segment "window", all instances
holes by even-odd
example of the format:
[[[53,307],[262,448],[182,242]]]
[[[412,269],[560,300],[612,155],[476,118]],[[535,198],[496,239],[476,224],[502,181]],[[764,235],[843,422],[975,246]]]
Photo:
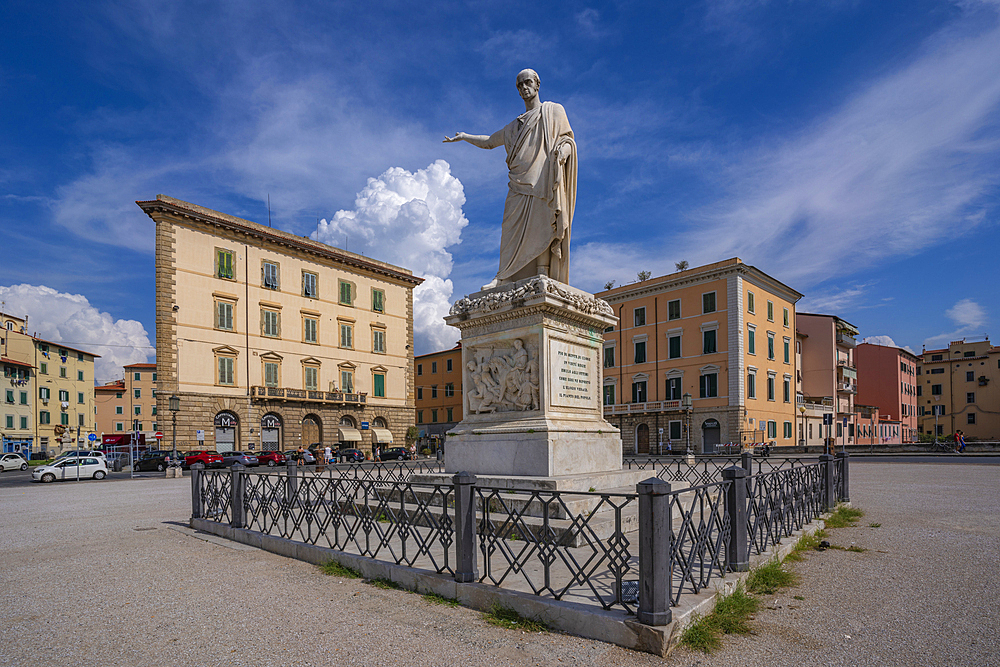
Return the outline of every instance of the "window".
[[[423,388],[421,387],[417,387],[416,390],[416,397],[419,401],[423,399]]]
[[[417,364],[417,374],[418,376],[422,375],[422,364]]]
[[[750,314],[755,312],[754,293],[748,291],[747,296],[747,310]]]
[[[777,422],[772,420],[767,421],[767,437],[772,438],[777,438]]]
[[[122,422],[115,422],[115,431],[120,432],[124,431],[124,423]]]
[[[133,405],[134,411],[134,415],[141,415],[141,406],[139,405],[135,405],[134,407]]]
[[[280,366],[278,362],[264,361],[264,384],[268,387],[280,387]]]
[[[141,389],[137,389],[134,389],[134,398],[141,398]]]
[[[767,303],[767,320],[773,322],[774,320],[774,306],[773,302],[769,300]]]
[[[20,393],[20,397],[19,404],[22,405],[28,405],[28,392],[26,391],[21,391]]]
[[[215,310],[215,328],[222,330],[232,331],[234,319],[234,303],[226,301],[217,300]]]
[[[645,307],[641,307],[634,310],[634,326],[637,327],[644,326],[646,323],[646,311]]]
[[[446,362],[446,371],[448,372],[452,372],[453,370],[453,360],[451,359],[447,359]]]
[[[966,374],[966,381],[974,381],[974,372],[972,371],[967,371]]]
[[[783,308],[783,326],[788,327],[789,325],[789,312],[788,308]]]
[[[418,409],[417,414],[417,423],[423,423],[424,419],[423,418],[423,411]]]
[[[317,343],[318,337],[318,319],[313,317],[303,317],[303,341],[307,343]]]
[[[277,263],[265,260],[262,263],[262,287],[266,289],[277,290],[279,289],[279,267]]]
[[[216,274],[218,278],[230,279],[234,279],[234,274],[233,255],[232,251],[216,248]]]
[[[309,298],[318,298],[318,278],[317,274],[311,272],[303,271],[302,274],[302,295]]]
[[[84,361],[84,355],[82,352],[78,352],[77,355],[78,362],[79,361]]]
[[[339,283],[339,303],[343,305],[353,306],[355,290],[354,289],[354,285],[348,281],[340,280]]]
[[[81,412],[81,414],[78,414],[78,426],[84,426],[84,416]]]
[[[603,348],[604,355],[603,362],[603,368],[610,368],[614,367],[615,363],[615,348],[610,346]]]
[[[929,370],[930,375],[931,374],[943,374],[945,369],[943,368],[933,368]]]
[[[123,393],[121,392],[117,392],[116,394],[116,398],[119,399],[120,399],[123,397]]]
[[[964,357],[972,357],[976,356],[976,355],[975,351],[968,351],[964,353]]]
[[[28,417],[26,416],[20,416],[20,429],[25,430],[29,428],[28,423]]]
[[[83,404],[84,402],[84,393],[82,392],[78,392],[78,404]]]
[[[767,401],[775,401],[775,377],[771,376],[768,376],[767,381]]]
[[[341,388],[344,393],[354,393],[353,376],[353,371],[347,370],[341,370]]]
[[[792,423],[789,421],[785,421],[783,424],[783,438],[787,439],[792,437]]]
[[[13,404],[14,402],[14,390],[9,389],[5,391],[6,403]]]
[[[668,308],[668,320],[673,320],[681,318],[681,300],[673,300],[668,302],[667,306]]]
[[[787,377],[783,379],[783,402],[788,403],[790,402],[790,392],[791,388],[790,386],[791,380]]]
[[[438,410],[436,409],[431,410],[432,423],[437,423],[438,421]]]
[[[340,348],[353,349],[353,325],[345,323],[340,323]]]
[[[682,384],[682,378],[678,377],[668,378],[666,382],[666,400],[681,400]]]
[[[438,394],[437,387],[437,385],[432,385],[431,388],[431,398],[437,398]]]
[[[234,374],[235,360],[233,357],[225,356],[219,356],[217,359],[217,384],[222,385],[227,385],[231,386],[235,384]]]
[[[931,386],[931,394],[934,395],[942,395],[942,385],[940,384],[935,384]]]
[[[718,331],[714,330],[708,330],[703,332],[703,354],[712,354],[717,352],[716,335]]]
[[[123,406],[120,406],[120,405],[115,407],[115,414],[122,415],[123,413]]]
[[[454,383],[447,383],[444,387],[444,397],[454,397]]]
[[[438,372],[437,367],[437,363],[438,362],[434,361],[431,364],[431,372],[432,374],[436,374]]]
[[[711,292],[709,293],[703,294],[703,313],[710,313],[716,311],[716,292]]]
[[[373,373],[373,397],[385,397],[385,373]]]
[[[673,441],[674,440],[680,440],[682,436],[682,421],[669,421],[669,439]]]
[[[380,313],[384,312],[385,295],[384,290],[372,288],[372,310]]]
[[[756,393],[755,382],[756,374],[752,372],[748,373],[747,380],[747,397],[751,399],[756,399]]]
[[[84,381],[84,373],[82,370],[78,370],[77,374],[78,380],[79,381]]]
[[[13,429],[14,427],[14,415],[6,415],[6,421],[5,425],[7,429]]]
[[[139,372],[135,372],[133,377],[134,381],[141,381],[141,373]]]
[[[787,364],[790,363],[790,338],[783,338],[783,362]]]
[[[377,330],[373,330],[373,352],[384,354],[385,352],[385,331],[376,329]]]
[[[747,341],[747,348],[748,354],[755,354],[755,329],[751,327],[748,328]]]
[[[975,393],[973,392],[967,392],[967,404],[971,404],[975,403]]]
[[[768,359],[772,361],[775,357],[775,337],[774,333],[767,333],[768,341]]]
[[[976,424],[976,414],[971,412],[967,414],[967,424],[971,424],[972,425]]]
[[[603,388],[603,405],[615,405],[615,385],[605,385]]]
[[[60,414],[60,421],[61,425],[66,426],[70,425],[69,424],[69,414],[64,412]]]
[[[646,341],[639,341],[634,343],[634,363],[638,364],[645,363],[646,359]]]
[[[303,366],[303,373],[304,389],[314,391],[318,390],[319,381],[318,383],[319,368],[313,366]]]
[[[707,373],[700,376],[699,389],[700,398],[709,398],[718,396],[718,374],[713,372],[714,373]]]
[[[936,354],[931,356],[931,361],[940,361],[943,359],[943,355],[939,354]]]
[[[645,380],[632,382],[632,403],[644,403],[647,399],[647,384]]]
[[[447,421],[450,422],[454,421],[453,414],[453,408],[447,408]]]
[[[66,367],[60,367],[60,372],[59,374],[61,378],[66,378],[67,376],[67,371]]]
[[[39,398],[42,400],[50,400],[50,389],[46,387],[39,387]]]
[[[60,402],[68,402],[69,400],[69,391],[67,390],[60,390],[59,393],[59,398]]]
[[[49,411],[40,411],[39,416],[39,424],[46,425],[51,423],[51,416]]]
[[[279,337],[280,333],[280,315],[277,311],[266,309],[261,309],[261,330],[263,336],[272,337]]]
[[[151,409],[151,414],[155,416],[157,413],[157,407],[155,404]]]
[[[681,336],[679,335],[668,336],[668,359],[674,359],[681,358]]]

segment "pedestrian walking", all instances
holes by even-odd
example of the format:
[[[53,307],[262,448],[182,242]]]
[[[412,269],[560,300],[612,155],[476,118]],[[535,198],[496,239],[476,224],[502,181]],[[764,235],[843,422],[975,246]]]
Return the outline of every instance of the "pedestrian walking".
[[[959,430],[958,435],[959,433],[959,447],[958,451],[961,453],[964,453],[966,446],[964,435],[964,431]]]
[[[956,430],[953,436],[954,442],[954,450],[957,454],[959,451],[961,432],[960,430]]]
[[[299,467],[305,465],[305,453],[304,448],[300,445],[295,453],[295,458]]]

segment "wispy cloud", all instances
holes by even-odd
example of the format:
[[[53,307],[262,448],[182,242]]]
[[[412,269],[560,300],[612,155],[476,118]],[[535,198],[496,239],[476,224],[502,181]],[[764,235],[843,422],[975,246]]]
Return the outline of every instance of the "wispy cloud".
[[[925,346],[953,340],[972,335],[981,335],[988,321],[988,316],[985,310],[977,303],[969,299],[962,299],[949,309],[945,311],[945,315],[954,323],[956,329],[950,332],[944,333],[924,339]]]

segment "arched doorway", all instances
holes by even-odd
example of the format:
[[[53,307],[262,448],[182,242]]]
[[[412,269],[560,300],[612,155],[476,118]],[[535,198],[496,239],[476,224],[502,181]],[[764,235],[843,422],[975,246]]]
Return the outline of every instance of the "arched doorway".
[[[721,444],[721,427],[719,421],[715,419],[707,419],[702,423],[703,437],[703,445],[702,452],[706,454],[713,454],[716,450],[716,445]]]
[[[261,420],[261,449],[264,451],[280,451],[280,446],[282,422],[280,416],[273,413],[267,413]]]
[[[307,414],[302,421],[302,427],[301,444],[305,449],[315,444],[322,445],[322,426],[319,417],[313,414]]]
[[[649,454],[649,428],[647,424],[643,423],[638,426],[636,430],[636,452],[639,454]]]
[[[353,417],[344,414],[340,419],[338,425],[338,440],[340,448],[360,448],[362,441],[362,436]]]
[[[220,411],[214,418],[216,452],[234,451],[238,449],[238,440],[237,435],[239,423],[237,415],[230,411]]]

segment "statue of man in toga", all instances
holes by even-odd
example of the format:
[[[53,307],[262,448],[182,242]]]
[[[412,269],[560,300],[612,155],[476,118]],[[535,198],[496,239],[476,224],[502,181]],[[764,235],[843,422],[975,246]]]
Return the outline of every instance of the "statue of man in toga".
[[[577,170],[577,152],[572,129],[562,106],[552,102],[542,102],[539,98],[540,79],[534,70],[526,69],[517,74],[516,85],[527,110],[506,126],[489,136],[458,133],[453,137],[445,137],[444,142],[464,141],[488,150],[502,145],[506,148],[509,171],[509,188],[503,213],[499,270],[495,282],[501,284],[543,274],[563,283],[569,283],[569,252],[570,234],[576,196]]]

